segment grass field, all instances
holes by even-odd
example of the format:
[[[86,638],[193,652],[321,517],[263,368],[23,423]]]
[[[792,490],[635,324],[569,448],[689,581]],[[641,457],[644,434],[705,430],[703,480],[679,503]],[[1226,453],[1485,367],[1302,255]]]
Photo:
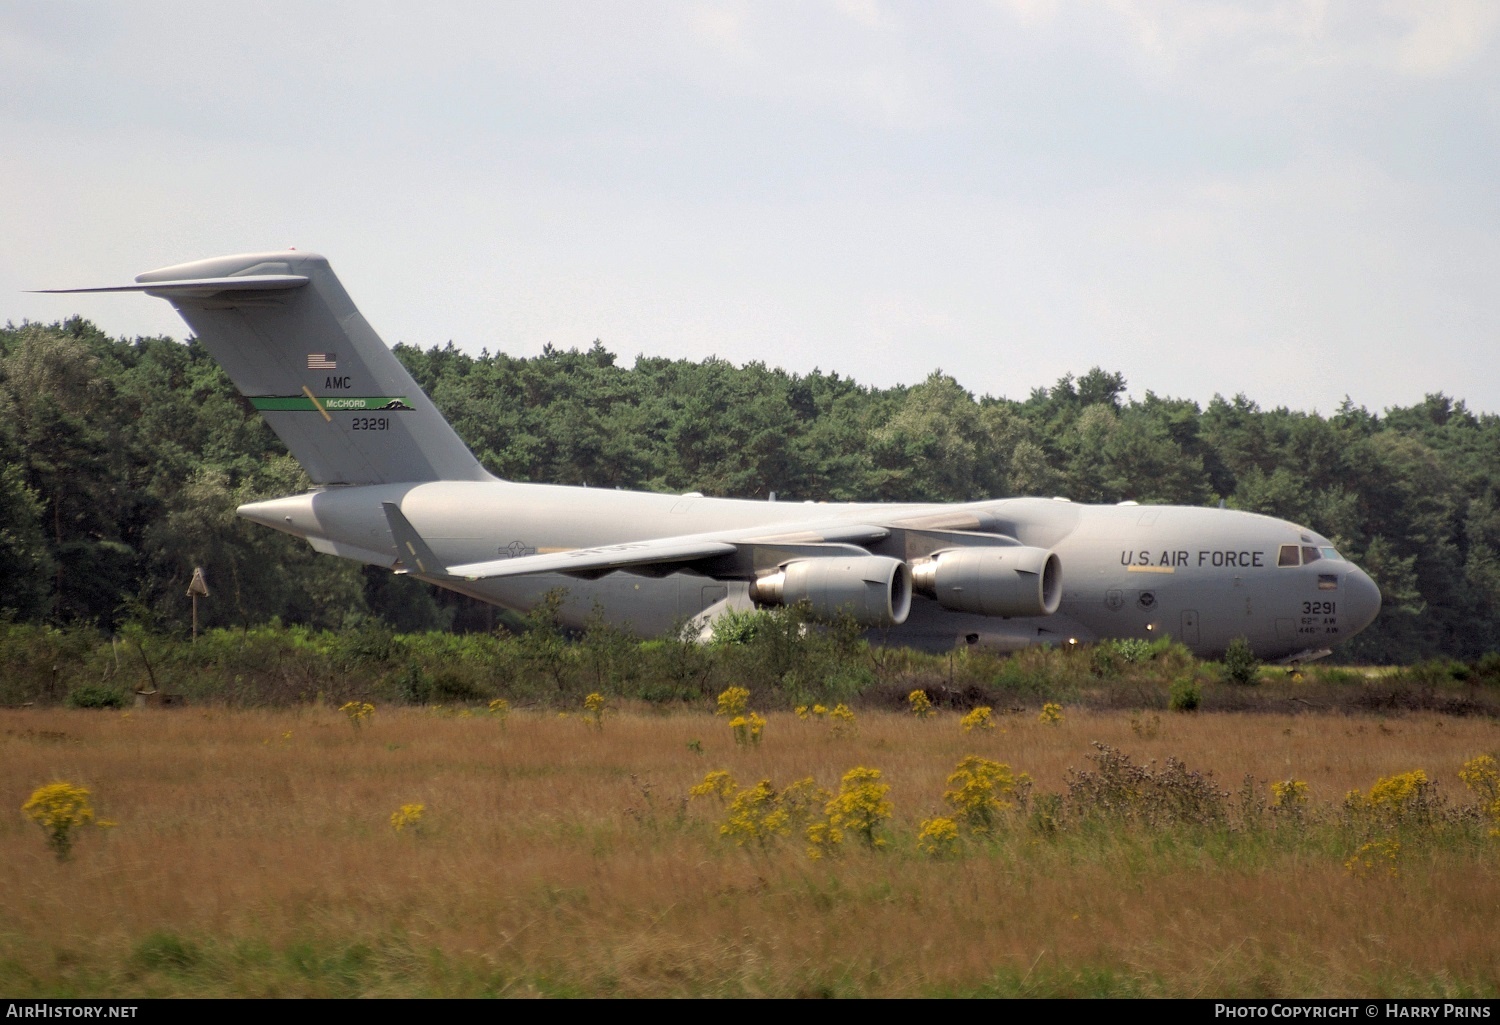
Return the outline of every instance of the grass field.
[[[1469,758],[1500,751],[1500,721],[1481,717],[1127,713],[1064,708],[1062,723],[1045,726],[1033,714],[996,717],[994,730],[965,732],[955,712],[920,721],[907,713],[861,711],[847,735],[834,737],[829,722],[772,711],[759,746],[735,745],[725,719],[700,711],[612,708],[599,729],[580,715],[517,711],[507,718],[381,707],[361,726],[335,710],[0,710],[0,992],[8,996],[319,995],[751,995],[1500,996],[1500,838],[1457,772]],[[878,827],[880,850],[847,839],[839,853],[811,859],[802,829],[741,847],[719,833],[727,811],[714,797],[687,798],[709,771],[726,770],[744,787],[768,777],[778,788],[809,775],[831,792],[853,766],[879,768],[893,812]],[[1069,793],[1068,779],[1100,771],[1096,741],[1160,770],[1170,756],[1211,775],[1217,808],[1156,818],[1094,815]],[[990,834],[965,834],[948,857],[929,857],[916,842],[923,820],[954,813],[943,800],[948,774],[970,753],[1005,763],[1035,779],[1028,806],[1002,813]],[[80,827],[70,858],[58,861],[21,808],[35,788],[59,780],[89,788],[96,815],[117,825]],[[1391,818],[1346,812],[1345,793],[1418,768],[1431,780],[1422,815]],[[1308,802],[1299,815],[1268,809],[1270,782],[1305,780]],[[1370,869],[1345,864],[1367,842],[1384,843]],[[392,813],[421,803],[420,819],[397,831]]]

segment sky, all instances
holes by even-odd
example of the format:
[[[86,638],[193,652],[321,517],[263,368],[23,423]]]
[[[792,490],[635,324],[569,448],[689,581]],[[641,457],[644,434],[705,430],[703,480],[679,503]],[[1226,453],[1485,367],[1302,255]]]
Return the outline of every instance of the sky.
[[[0,3],[0,320],[52,322],[79,313],[115,336],[187,333],[168,303],[139,295],[41,296],[26,289],[124,284],[146,269],[224,254],[290,248],[326,254],[361,311],[387,342],[526,355],[601,342],[627,365],[639,354],[835,372],[873,387],[918,383],[939,368],[972,392],[1017,399],[1096,366],[1125,375],[1129,392],[1198,400],[1243,393],[1262,406],[1332,413],[1346,397],[1374,413],[1439,391],[1482,413],[1500,409],[1500,5],[1488,0],[1406,0],[815,2],[248,3]]]

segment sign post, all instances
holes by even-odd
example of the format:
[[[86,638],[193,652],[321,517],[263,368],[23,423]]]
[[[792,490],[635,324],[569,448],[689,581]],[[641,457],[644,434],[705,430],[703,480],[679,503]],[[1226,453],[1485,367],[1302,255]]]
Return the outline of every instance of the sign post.
[[[208,597],[209,593],[201,567],[195,567],[194,572],[186,593],[192,600],[192,635],[195,644],[198,630],[197,602],[199,597]]]

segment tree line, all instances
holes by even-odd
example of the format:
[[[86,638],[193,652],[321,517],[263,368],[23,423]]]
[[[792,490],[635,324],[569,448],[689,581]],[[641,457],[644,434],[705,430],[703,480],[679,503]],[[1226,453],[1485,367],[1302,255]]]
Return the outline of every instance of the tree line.
[[[487,468],[505,479],[765,499],[847,501],[963,501],[1022,494],[1067,496],[1079,502],[1218,504],[1290,519],[1326,534],[1379,582],[1386,602],[1379,621],[1338,653],[1351,661],[1410,662],[1441,656],[1469,659],[1500,648],[1500,421],[1442,394],[1376,414],[1346,401],[1330,415],[1262,407],[1243,394],[1208,402],[1127,394],[1124,376],[1095,367],[1017,400],[974,395],[941,371],[914,385],[872,389],[836,373],[795,374],[766,365],[640,357],[628,370],[598,342],[586,350],[552,348],[526,358],[397,345],[397,355]],[[237,504],[302,491],[307,477],[202,347],[164,337],[115,339],[79,317],[56,325],[7,324],[0,333],[0,615],[20,623],[91,624],[113,631],[125,620],[185,630],[191,613],[184,593],[195,566],[204,566],[213,594],[198,610],[202,626],[246,628],[275,620],[317,629],[484,630],[515,622],[494,609],[381,571],[318,555],[300,541],[236,519]]]

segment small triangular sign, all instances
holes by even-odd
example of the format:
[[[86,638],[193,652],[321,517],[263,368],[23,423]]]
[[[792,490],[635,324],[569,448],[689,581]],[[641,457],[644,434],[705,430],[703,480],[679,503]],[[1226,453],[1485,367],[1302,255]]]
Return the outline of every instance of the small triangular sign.
[[[194,572],[186,593],[190,596],[197,596],[208,597],[209,593],[201,567],[195,567]]]

